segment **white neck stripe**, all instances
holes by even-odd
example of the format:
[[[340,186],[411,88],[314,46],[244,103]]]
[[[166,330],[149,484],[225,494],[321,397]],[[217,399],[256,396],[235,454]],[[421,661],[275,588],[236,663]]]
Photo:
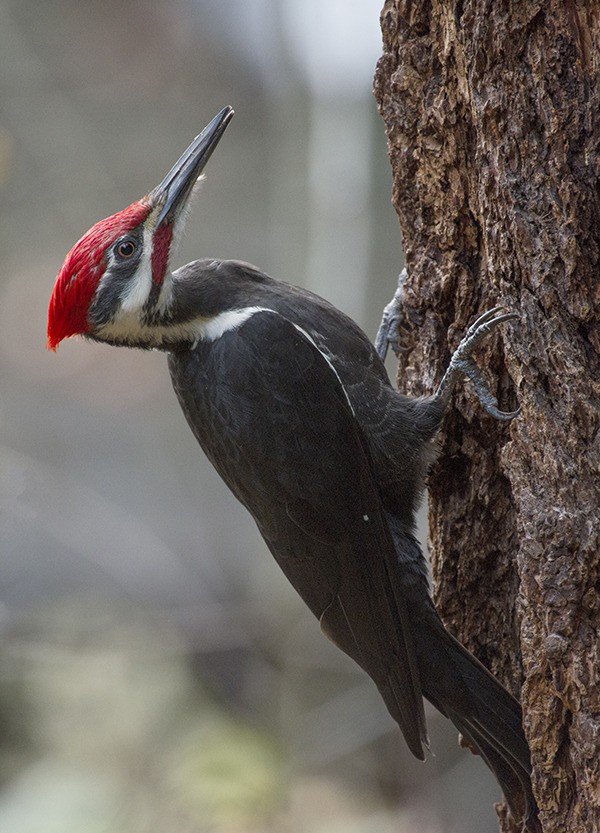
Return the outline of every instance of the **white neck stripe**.
[[[171,344],[187,342],[194,346],[201,341],[215,341],[228,332],[236,329],[257,312],[274,312],[273,310],[256,306],[222,312],[211,318],[206,317],[175,324],[157,324],[147,325],[140,322],[136,313],[121,313],[118,319],[99,328],[95,334],[100,340],[115,341],[119,343],[150,347],[167,347]]]
[[[215,341],[227,332],[236,329],[257,312],[273,312],[275,311],[261,307],[255,306],[238,309],[228,310],[223,312],[210,319],[204,319],[197,322],[198,332],[198,340]]]

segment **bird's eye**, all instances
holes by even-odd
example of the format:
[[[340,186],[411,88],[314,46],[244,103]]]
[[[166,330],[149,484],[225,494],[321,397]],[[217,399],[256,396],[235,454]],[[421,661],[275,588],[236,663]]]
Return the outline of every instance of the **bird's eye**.
[[[125,240],[118,244],[116,251],[119,256],[124,259],[128,259],[132,257],[136,250],[136,245],[130,240]]]

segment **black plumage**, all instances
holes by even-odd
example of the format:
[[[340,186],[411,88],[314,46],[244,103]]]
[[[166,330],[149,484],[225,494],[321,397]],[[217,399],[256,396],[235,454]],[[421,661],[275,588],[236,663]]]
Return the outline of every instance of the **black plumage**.
[[[446,631],[429,597],[426,562],[414,535],[414,516],[433,449],[432,443],[444,410],[435,397],[415,399],[396,393],[373,346],[355,323],[316,295],[275,281],[246,264],[230,261],[197,261],[176,272],[173,289],[179,308],[208,316],[218,314],[214,294],[226,309],[262,308],[216,339],[170,347],[169,366],[175,391],[193,433],[220,475],[253,516],[273,556],[319,621],[325,634],[371,676],[414,755],[423,759],[427,738],[422,702],[423,695],[454,723],[492,768],[515,814],[523,810],[517,795],[524,795],[527,815],[534,814],[535,802],[531,793],[529,751],[522,729],[520,705],[471,654]]]
[[[48,344],[51,349],[75,333],[110,344],[167,351],[173,384],[186,418],[202,448],[237,498],[248,508],[277,563],[318,619],[324,632],[371,676],[413,753],[422,760],[428,743],[423,706],[423,695],[455,724],[494,772],[515,816],[523,818],[529,831],[540,830],[531,784],[530,760],[518,702],[444,627],[429,596],[426,562],[414,535],[415,513],[434,452],[434,441],[456,379],[466,374],[485,410],[500,420],[516,416],[502,412],[470,354],[495,326],[516,316],[496,309],[482,315],[463,338],[435,395],[417,400],[393,390],[378,352],[356,324],[326,301],[311,293],[274,280],[247,263],[212,260],[196,261],[171,274],[169,264],[193,187],[234,113],[226,106],[188,148],[158,187],[123,211],[96,224],[70,251],[58,276],[49,309]]]

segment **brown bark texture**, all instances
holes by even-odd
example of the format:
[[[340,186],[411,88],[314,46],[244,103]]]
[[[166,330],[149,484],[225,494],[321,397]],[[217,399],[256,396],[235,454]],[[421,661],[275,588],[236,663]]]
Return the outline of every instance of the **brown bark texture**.
[[[600,320],[600,94],[600,2],[587,0],[386,0],[382,13],[383,51],[375,77],[375,94],[385,122],[394,177],[393,198],[403,236],[407,268],[399,377],[401,389],[414,394],[432,393],[460,336],[477,314],[498,304],[519,312],[519,320],[502,328],[477,354],[506,411],[522,405],[522,414],[508,425],[487,417],[466,385],[455,395],[456,409],[445,419],[440,458],[430,476],[430,531],[436,603],[449,628],[522,700],[534,770],[533,781],[544,833],[600,832]],[[503,808],[498,807],[503,832],[516,829]]]

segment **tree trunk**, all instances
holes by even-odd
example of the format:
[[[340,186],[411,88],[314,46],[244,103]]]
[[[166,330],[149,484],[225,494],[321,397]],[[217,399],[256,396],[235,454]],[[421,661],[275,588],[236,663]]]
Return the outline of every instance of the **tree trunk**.
[[[393,198],[403,234],[408,276],[405,286],[400,386],[414,395],[433,391],[461,334],[477,313],[499,304],[519,312],[519,321],[504,327],[478,355],[505,411],[521,404],[523,413],[509,424],[496,422],[484,413],[467,387],[454,397],[458,408],[445,420],[440,459],[430,477],[432,554],[436,603],[449,628],[521,699],[544,833],[600,832],[600,518],[600,409],[599,150],[600,4],[595,0],[386,0],[382,15],[384,49],[375,78],[375,92],[386,126],[394,178]],[[514,830],[504,808],[499,808],[502,831]]]

